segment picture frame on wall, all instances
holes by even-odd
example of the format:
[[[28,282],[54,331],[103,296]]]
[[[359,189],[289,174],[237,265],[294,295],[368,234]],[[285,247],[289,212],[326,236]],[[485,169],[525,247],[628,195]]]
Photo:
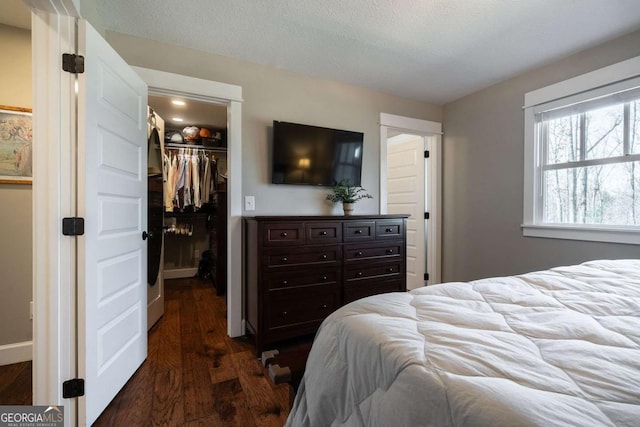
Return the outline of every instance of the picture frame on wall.
[[[0,105],[0,184],[32,184],[32,139],[33,135],[32,126],[32,110],[28,108],[6,106]]]

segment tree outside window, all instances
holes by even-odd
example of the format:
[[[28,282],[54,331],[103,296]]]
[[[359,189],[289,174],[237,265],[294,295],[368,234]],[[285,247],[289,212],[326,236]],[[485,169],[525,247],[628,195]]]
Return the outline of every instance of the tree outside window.
[[[617,94],[536,114],[536,128],[541,161],[542,222],[548,224],[574,224],[620,226],[631,226],[640,225],[640,93],[630,91],[624,94]]]

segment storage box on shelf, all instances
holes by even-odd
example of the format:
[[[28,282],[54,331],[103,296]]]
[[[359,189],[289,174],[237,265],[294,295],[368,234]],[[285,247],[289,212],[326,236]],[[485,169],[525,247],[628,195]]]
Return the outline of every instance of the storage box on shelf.
[[[406,290],[405,255],[407,215],[341,216],[266,216],[245,218],[246,235],[247,275],[246,308],[248,332],[255,337],[256,349],[259,355],[266,347],[282,341],[313,334],[326,316],[344,304],[363,297],[380,293]]]

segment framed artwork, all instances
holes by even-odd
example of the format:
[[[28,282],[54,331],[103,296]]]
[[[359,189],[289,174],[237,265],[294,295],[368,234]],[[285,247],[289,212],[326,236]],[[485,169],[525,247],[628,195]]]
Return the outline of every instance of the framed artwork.
[[[4,183],[17,184],[32,184],[32,110],[27,108],[12,107],[0,105],[0,184]]]

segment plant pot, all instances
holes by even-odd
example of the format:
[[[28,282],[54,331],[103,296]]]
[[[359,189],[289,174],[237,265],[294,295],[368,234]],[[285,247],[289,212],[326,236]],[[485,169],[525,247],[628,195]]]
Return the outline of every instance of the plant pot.
[[[347,216],[351,215],[353,213],[354,207],[354,203],[343,202],[343,207],[344,215]]]

